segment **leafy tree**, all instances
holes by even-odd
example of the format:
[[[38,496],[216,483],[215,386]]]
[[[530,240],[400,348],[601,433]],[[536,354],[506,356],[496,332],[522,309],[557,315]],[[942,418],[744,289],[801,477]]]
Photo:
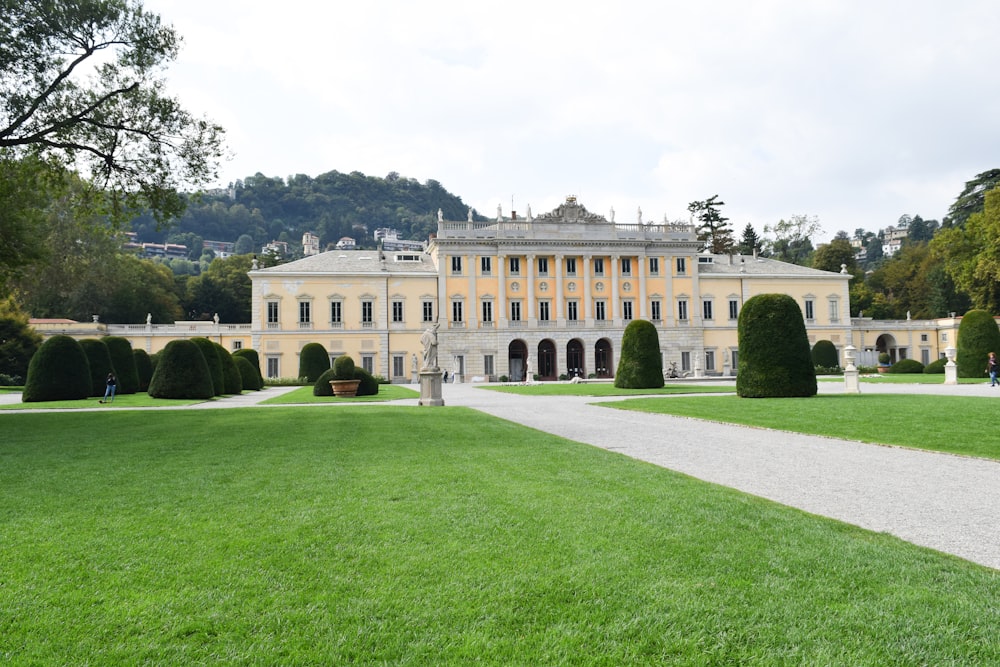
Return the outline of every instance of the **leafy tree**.
[[[46,256],[47,247],[44,241],[44,210],[50,185],[48,181],[49,168],[32,155],[19,160],[11,156],[8,151],[0,151],[0,237],[3,241],[0,245],[0,290],[3,290],[8,280],[20,276],[24,267],[42,259]]]
[[[222,152],[222,128],[206,120],[196,118],[166,94],[161,72],[178,54],[180,39],[172,27],[163,25],[157,15],[144,11],[138,0],[77,0],[73,2],[49,2],[41,0],[0,1],[0,100],[0,147],[21,156],[33,152],[72,166],[88,164],[94,181],[109,195],[110,213],[119,218],[131,211],[147,208],[164,220],[178,215],[184,204],[177,192],[183,186],[210,181]]]
[[[255,245],[253,237],[245,233],[238,237],[234,245],[234,253],[239,254],[250,254],[254,252]]]
[[[204,355],[197,344],[187,339],[177,339],[169,342],[159,355],[147,394],[155,398],[188,399],[211,399],[215,395],[213,381]]]
[[[623,333],[621,353],[614,381],[615,386],[621,388],[658,388],[664,385],[662,362],[658,335],[655,325],[645,320],[637,319],[630,322]]]
[[[739,357],[737,380],[737,394],[742,397],[807,397],[817,394],[817,382],[802,311],[792,297],[784,294],[759,294],[747,300],[738,317]]]
[[[992,169],[979,174],[973,179],[967,182],[963,190],[949,209],[949,215],[944,219],[947,227],[962,227],[973,214],[984,210],[986,193],[1000,186],[1000,169]]]
[[[29,325],[29,318],[12,297],[0,299],[0,374],[7,377],[17,385],[24,382],[30,360],[44,341],[42,337]]]
[[[761,252],[763,242],[751,224],[747,223],[743,231],[740,243],[739,242],[738,252],[743,255],[752,255],[756,252]]]
[[[190,319],[203,320],[211,319],[215,313],[219,314],[220,320],[227,322],[248,322],[251,318],[251,283],[248,273],[252,268],[252,255],[235,255],[230,257],[213,261],[202,275],[188,280],[184,306]]]
[[[852,274],[857,272],[858,268],[854,249],[847,238],[834,238],[830,243],[820,245],[815,251],[812,260],[812,268],[840,273],[842,269],[842,265],[846,265],[847,271]]]
[[[27,377],[22,395],[22,402],[36,402],[85,399],[91,394],[91,384],[89,364],[86,354],[80,344],[70,336],[56,335],[47,339],[32,358],[29,364]]]
[[[950,276],[958,290],[965,293],[970,299],[974,307],[992,312],[1000,312],[1000,187],[985,194],[983,210],[969,216],[964,226],[955,226],[941,230],[934,238],[930,245],[932,252],[943,261],[944,271]]]
[[[935,220],[926,221],[920,215],[915,215],[910,222],[908,229],[908,233],[907,240],[912,243],[928,242],[933,238],[934,234],[939,226],[939,223]]]
[[[793,215],[787,221],[783,219],[772,225],[765,225],[764,230],[765,236],[770,235],[774,237],[767,240],[765,246],[766,254],[774,259],[804,266],[808,264],[813,250],[812,238],[820,231],[821,227],[817,218],[804,215]]]
[[[726,203],[718,200],[718,195],[714,195],[706,200],[690,202],[688,209],[697,221],[698,240],[703,242],[712,253],[723,254],[733,252],[735,245],[732,230],[726,217],[722,216],[719,209]]]
[[[956,363],[959,377],[983,377],[989,352],[1000,352],[1000,331],[994,318],[989,312],[982,310],[973,310],[968,312],[962,317],[959,327],[958,334]]]

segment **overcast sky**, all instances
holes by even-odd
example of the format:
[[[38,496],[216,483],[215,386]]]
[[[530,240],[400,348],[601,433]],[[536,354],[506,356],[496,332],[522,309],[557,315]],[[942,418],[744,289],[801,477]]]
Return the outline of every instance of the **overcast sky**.
[[[486,216],[530,209],[536,215],[551,210],[572,193],[592,212],[608,215],[614,207],[617,222],[635,222],[640,207],[644,221],[687,220],[687,203],[719,194],[738,238],[747,221],[758,229],[795,214],[817,216],[824,230],[816,241],[828,241],[836,231],[877,230],[907,214],[940,220],[966,183],[978,173],[1000,166],[1000,84],[997,73],[1000,3],[995,0],[828,1],[782,0],[675,2],[438,1],[146,0],[145,6],[175,26],[184,39],[182,54],[166,73],[171,89],[189,109],[225,126],[233,159],[222,166],[221,185],[259,172],[271,177],[357,171],[380,177],[393,171],[422,182],[433,178]]]

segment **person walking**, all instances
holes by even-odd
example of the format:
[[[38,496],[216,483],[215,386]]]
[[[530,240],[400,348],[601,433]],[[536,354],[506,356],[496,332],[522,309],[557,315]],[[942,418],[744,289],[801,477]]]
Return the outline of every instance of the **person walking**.
[[[998,383],[997,375],[1000,370],[1000,363],[999,363],[995,352],[989,352],[986,371],[989,375],[990,379],[990,386],[994,388]]]
[[[103,399],[98,402],[103,403],[108,403],[113,402],[116,389],[116,378],[113,372],[109,372],[106,381],[106,390]]]

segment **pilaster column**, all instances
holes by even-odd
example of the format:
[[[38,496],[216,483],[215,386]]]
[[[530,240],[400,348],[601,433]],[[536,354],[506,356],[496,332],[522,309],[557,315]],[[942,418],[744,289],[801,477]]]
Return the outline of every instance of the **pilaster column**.
[[[537,316],[535,302],[535,277],[534,264],[536,260],[536,255],[530,254],[525,256],[524,279],[526,294],[526,304],[528,312],[521,315],[527,320],[529,328],[535,326],[537,320]]]
[[[549,316],[557,321],[557,326],[562,326],[566,319],[566,314],[563,307],[564,296],[563,289],[564,255],[556,254],[553,259],[555,266],[555,279],[554,312]]]
[[[498,292],[497,299],[499,312],[495,314],[498,327],[506,327],[508,307],[506,296],[506,263],[508,259],[506,255],[498,252],[497,261]]]
[[[621,309],[620,306],[621,297],[619,291],[620,255],[616,254],[611,254],[610,259],[611,267],[609,267],[611,276],[610,309],[609,318],[615,326],[620,324]]]
[[[585,326],[592,327],[594,316],[592,298],[591,282],[592,278],[592,264],[593,258],[591,253],[585,253],[581,258],[583,267],[581,272],[584,289],[584,297],[581,306],[582,312],[577,315],[584,321]]]
[[[479,313],[478,309],[479,303],[477,291],[477,272],[480,268],[476,263],[477,258],[474,254],[467,257],[469,270],[469,278],[467,284],[467,299],[470,303],[466,317],[466,322],[467,326],[470,331],[475,329],[479,317]]]

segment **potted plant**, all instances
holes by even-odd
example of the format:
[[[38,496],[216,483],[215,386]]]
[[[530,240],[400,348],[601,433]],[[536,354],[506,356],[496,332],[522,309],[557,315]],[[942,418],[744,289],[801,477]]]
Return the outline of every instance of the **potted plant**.
[[[878,358],[878,365],[877,369],[879,373],[886,373],[890,367],[890,355],[886,352],[880,352]]]
[[[330,384],[336,397],[355,397],[360,383],[360,379],[355,379],[355,364],[352,358],[347,355],[341,355],[334,361],[333,370],[334,379],[330,380]]]

